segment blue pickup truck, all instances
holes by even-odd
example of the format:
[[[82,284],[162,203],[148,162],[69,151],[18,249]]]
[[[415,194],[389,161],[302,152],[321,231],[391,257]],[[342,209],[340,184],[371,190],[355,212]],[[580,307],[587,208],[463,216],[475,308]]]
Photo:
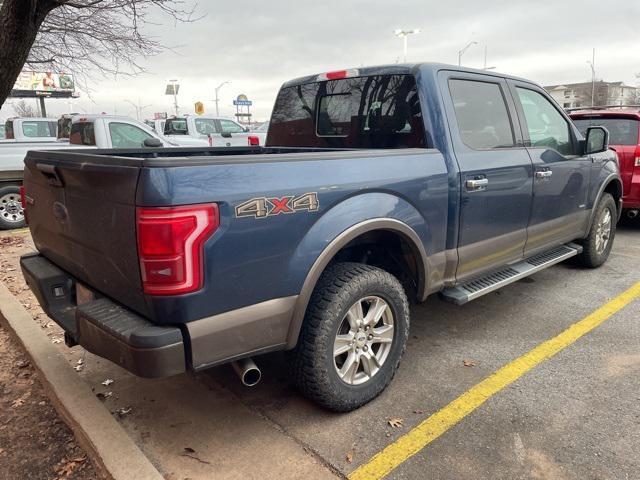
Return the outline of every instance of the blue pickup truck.
[[[390,383],[403,354],[409,332],[410,302],[422,302],[433,293],[459,305],[569,258],[591,269],[605,262],[612,249],[622,190],[615,152],[609,150],[607,129],[591,126],[584,137],[558,105],[534,82],[489,72],[429,63],[336,71],[292,80],[282,86],[273,109],[266,147],[252,147],[29,152],[25,160],[23,201],[37,252],[20,259],[24,276],[48,315],[65,329],[68,346],[78,344],[140,376],[161,377],[232,362],[248,384],[257,382],[260,373],[250,357],[287,349],[292,379],[301,392],[331,410],[349,411],[375,398]]]

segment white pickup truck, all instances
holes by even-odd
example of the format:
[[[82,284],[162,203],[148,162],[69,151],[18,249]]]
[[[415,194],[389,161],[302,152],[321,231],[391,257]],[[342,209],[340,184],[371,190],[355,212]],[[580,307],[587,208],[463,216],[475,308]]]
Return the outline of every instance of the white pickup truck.
[[[24,166],[23,162],[28,150],[52,150],[74,148],[97,148],[102,149],[113,148],[168,147],[177,146],[161,135],[156,134],[149,126],[128,117],[105,115],[75,115],[71,119],[68,139],[56,140],[56,119],[36,119],[37,121],[44,120],[53,125],[53,138],[34,139],[30,141],[18,140],[8,140],[0,141],[0,230],[25,227],[25,221],[20,201],[19,188],[22,184]],[[22,128],[26,119],[12,119],[12,126]]]
[[[14,117],[6,120],[4,126],[4,139],[1,143],[10,142],[43,141],[51,141],[56,139],[57,124],[55,119],[49,118],[21,117]]]
[[[257,145],[257,141],[251,144],[250,137],[256,138],[250,133],[248,129],[233,120],[225,118],[204,115],[200,116],[184,115],[186,116],[171,117],[166,120],[164,127],[164,135],[172,141],[182,146],[198,146],[203,144],[215,147],[223,147]],[[194,145],[194,141],[200,142]]]

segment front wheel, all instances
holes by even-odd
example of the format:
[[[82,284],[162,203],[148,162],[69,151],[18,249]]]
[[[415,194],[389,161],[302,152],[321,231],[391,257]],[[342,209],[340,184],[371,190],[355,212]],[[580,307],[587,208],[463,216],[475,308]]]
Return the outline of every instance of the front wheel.
[[[363,405],[378,396],[392,380],[405,349],[409,328],[409,309],[407,297],[401,284],[393,275],[376,267],[355,263],[339,263],[328,267],[319,280],[309,304],[297,346],[290,354],[293,381],[304,395],[331,410],[338,411],[350,411]]]
[[[26,224],[23,210],[20,199],[20,191],[18,186],[6,186],[0,188],[0,230],[6,230],[24,227]]]
[[[604,193],[596,207],[593,221],[588,235],[583,241],[583,251],[578,257],[578,261],[584,266],[591,268],[595,268],[600,266],[606,262],[610,253],[612,248],[616,230],[617,209],[616,204],[612,196],[608,193]]]

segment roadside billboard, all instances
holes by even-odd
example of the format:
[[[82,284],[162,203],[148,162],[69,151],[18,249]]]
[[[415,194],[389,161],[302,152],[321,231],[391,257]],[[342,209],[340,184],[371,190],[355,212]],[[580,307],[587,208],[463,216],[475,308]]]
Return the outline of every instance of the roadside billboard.
[[[75,91],[75,82],[72,74],[62,72],[56,73],[51,71],[41,72],[31,71],[25,70],[20,73],[11,92],[11,97],[35,97],[40,96],[63,97],[69,97],[73,95]]]

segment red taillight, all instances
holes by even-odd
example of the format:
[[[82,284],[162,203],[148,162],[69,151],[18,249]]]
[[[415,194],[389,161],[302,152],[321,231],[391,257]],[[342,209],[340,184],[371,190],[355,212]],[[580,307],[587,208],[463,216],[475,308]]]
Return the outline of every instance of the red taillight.
[[[23,210],[23,214],[25,219],[25,223],[28,223],[27,212],[27,208],[26,210],[27,205],[26,198],[25,190],[24,186],[20,185],[19,190],[21,206]]]
[[[638,147],[637,145],[634,154],[634,166],[636,167],[640,167],[640,144]]]
[[[251,135],[249,136],[248,137],[248,145],[253,146],[259,146],[260,144],[259,138],[260,137]]]
[[[217,204],[205,204],[180,207],[138,207],[137,212],[138,251],[144,292],[151,295],[172,295],[188,293],[202,288],[204,282],[203,245],[219,226],[219,213]]]

